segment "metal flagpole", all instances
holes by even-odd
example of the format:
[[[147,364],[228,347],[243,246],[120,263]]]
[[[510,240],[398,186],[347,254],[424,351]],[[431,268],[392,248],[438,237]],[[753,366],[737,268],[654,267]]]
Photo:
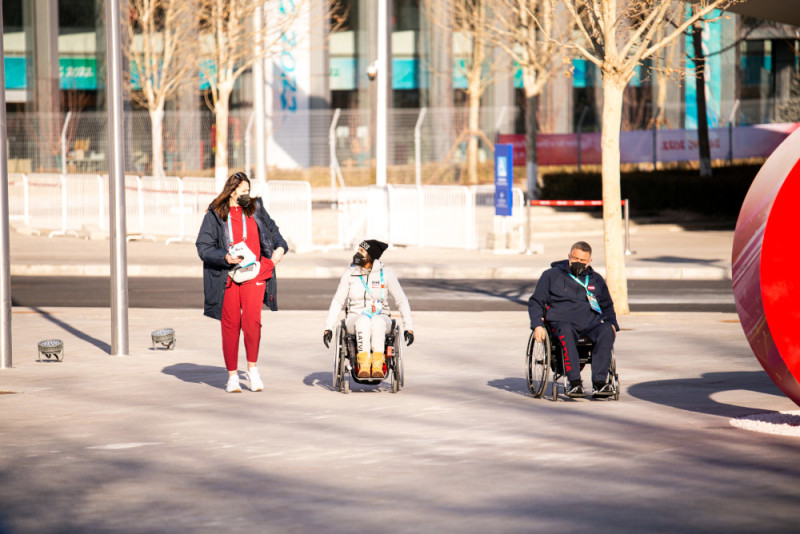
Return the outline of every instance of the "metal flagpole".
[[[390,23],[388,7],[389,0],[378,0],[377,59],[377,77],[378,85],[377,89],[376,130],[376,185],[385,186],[387,182],[388,116],[390,82],[389,53]]]
[[[10,259],[8,186],[7,145],[5,141],[7,137],[6,105],[5,84],[0,82],[0,139],[4,140],[0,144],[0,259],[0,304],[1,308],[0,313],[0,368],[10,368],[12,364],[11,325]],[[2,8],[0,8],[0,58],[4,58],[3,35],[3,21]],[[0,61],[0,81],[5,80],[4,62]]]
[[[105,13],[107,26],[106,31],[108,125],[109,135],[109,210],[111,253],[111,323],[112,330],[111,355],[126,356],[129,352],[128,323],[128,302],[126,240],[124,152],[122,101],[122,61],[120,39],[120,2],[107,0]]]
[[[260,42],[264,19],[262,8],[258,7],[253,17],[254,33],[259,41],[256,45],[255,55],[259,58],[252,66],[253,88],[253,96],[254,100],[253,109],[255,116],[255,170],[253,174],[254,179],[263,186],[267,179],[266,166],[266,138],[265,133],[266,129],[265,112],[265,60],[261,51],[262,46]],[[250,173],[250,168],[245,171]]]

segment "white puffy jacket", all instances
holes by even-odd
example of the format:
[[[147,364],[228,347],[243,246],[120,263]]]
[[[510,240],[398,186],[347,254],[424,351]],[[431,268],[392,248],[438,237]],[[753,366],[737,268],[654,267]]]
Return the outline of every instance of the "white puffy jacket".
[[[404,331],[413,330],[413,326],[410,306],[397,278],[392,271],[379,260],[375,260],[369,272],[358,266],[352,265],[342,277],[336,292],[332,300],[326,321],[326,329],[334,331],[341,309],[346,306],[348,315],[353,314],[360,315],[363,310],[372,310],[373,300],[380,302],[381,314],[389,317],[390,311],[387,297],[391,295],[402,317]],[[383,291],[381,287],[381,271],[383,275]],[[370,288],[368,292],[365,284]]]

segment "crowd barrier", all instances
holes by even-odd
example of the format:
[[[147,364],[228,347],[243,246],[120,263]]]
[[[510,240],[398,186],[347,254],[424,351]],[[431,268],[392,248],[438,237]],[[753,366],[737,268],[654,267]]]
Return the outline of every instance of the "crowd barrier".
[[[340,191],[337,198],[339,235],[339,244],[345,247],[353,246],[366,236],[386,241],[392,245],[472,249],[490,247],[489,239],[495,240],[499,234],[514,236],[511,248],[523,250],[524,198],[521,189],[513,189],[513,208],[511,217],[496,217],[494,205],[494,186],[433,186],[389,185],[384,188],[374,186],[346,188]]]
[[[603,200],[539,200],[533,199],[529,201],[530,206],[577,207],[598,207],[603,206]],[[628,255],[634,254],[630,247],[630,201],[627,199],[621,199],[621,205],[623,208],[623,212],[625,236],[625,254]]]
[[[29,174],[9,173],[9,204],[10,220],[31,228],[50,231],[49,235],[78,235],[89,227],[108,233],[108,175],[71,175],[33,173]],[[128,239],[165,238],[167,243],[182,242],[194,242],[208,206],[216,195],[213,178],[133,176],[125,176],[126,232]],[[281,232],[296,252],[310,251],[312,244],[311,209],[311,192],[308,182],[267,182],[261,193],[267,208],[274,219],[281,222]]]
[[[524,201],[521,189],[513,189],[513,216],[495,217],[493,186],[433,186],[389,185],[385,187],[370,186],[339,189],[337,200],[337,246],[351,247],[367,236],[385,241],[393,245],[471,249],[492,247],[524,251]],[[109,233],[109,184],[107,175],[20,174],[10,173],[9,178],[10,221],[41,231],[48,231],[50,235],[85,235],[89,232]],[[128,240],[154,238],[164,239],[167,243],[194,242],[206,210],[216,195],[214,178],[137,176],[129,175],[125,177],[126,231]],[[314,233],[310,184],[297,181],[268,181],[259,192],[270,214],[278,224],[293,251],[302,253],[312,250]]]

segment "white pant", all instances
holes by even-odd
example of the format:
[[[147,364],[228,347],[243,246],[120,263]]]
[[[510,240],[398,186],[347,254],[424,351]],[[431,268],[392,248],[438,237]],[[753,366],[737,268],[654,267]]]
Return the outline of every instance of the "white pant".
[[[346,318],[345,323],[348,332],[355,333],[357,344],[357,352],[384,352],[385,336],[390,332],[391,326],[391,320],[388,316],[382,315],[375,315],[371,318],[365,315],[359,315],[351,314]]]

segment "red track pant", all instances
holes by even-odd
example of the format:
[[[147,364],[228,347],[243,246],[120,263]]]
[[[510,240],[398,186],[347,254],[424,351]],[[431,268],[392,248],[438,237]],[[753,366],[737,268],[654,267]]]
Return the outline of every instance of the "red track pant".
[[[257,363],[261,336],[261,313],[266,286],[266,282],[253,280],[240,285],[235,283],[229,278],[227,281],[222,310],[221,322],[223,354],[227,371],[234,371],[238,369],[239,336],[241,330],[244,334],[244,342],[247,361]]]

